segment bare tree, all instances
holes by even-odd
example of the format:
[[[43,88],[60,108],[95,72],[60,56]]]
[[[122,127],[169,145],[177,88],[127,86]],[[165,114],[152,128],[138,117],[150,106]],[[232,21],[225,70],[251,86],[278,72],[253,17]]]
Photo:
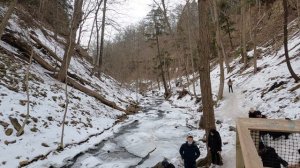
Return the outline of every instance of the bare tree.
[[[216,40],[217,52],[219,60],[220,72],[220,79],[218,95],[217,99],[220,100],[223,98],[224,82],[225,78],[224,71],[224,59],[222,54],[222,50],[221,47],[223,47],[221,40],[220,30],[219,19],[219,12],[217,4],[217,0],[213,0],[213,7],[214,15],[214,19],[216,30]]]
[[[58,79],[62,81],[64,78],[65,82],[65,94],[66,98],[65,109],[63,118],[62,123],[62,127],[61,140],[59,148],[63,149],[64,147],[64,140],[63,142],[64,134],[65,122],[68,109],[69,100],[68,95],[68,84],[67,71],[71,58],[72,55],[74,51],[74,47],[76,38],[76,32],[80,23],[80,22],[82,15],[82,8],[83,0],[75,0],[74,9],[74,13],[72,19],[69,37],[68,42],[68,47],[66,51],[65,50],[64,60],[62,64],[63,67],[61,69],[59,74]]]
[[[14,10],[14,9],[18,2],[18,0],[12,0],[10,3],[10,4],[7,11],[4,16],[4,17],[1,22],[0,27],[0,37],[1,37],[4,31],[6,26],[7,26],[8,21],[10,18]]]
[[[162,77],[164,89],[165,89],[165,96],[166,98],[169,97],[169,91],[166,80],[165,75],[165,74],[162,55],[159,42],[159,27],[156,19],[154,15],[153,21],[154,19],[155,29],[155,37],[157,50],[157,54],[160,64],[160,73]]]
[[[199,45],[199,55],[200,61],[201,63],[199,64],[200,82],[202,98],[203,110],[203,114],[205,118],[206,128],[205,126],[207,133],[211,128],[215,128],[215,123],[214,112],[212,94],[211,88],[210,71],[210,55],[211,53],[209,43],[210,45],[209,24],[209,18],[208,14],[209,8],[209,2],[206,0],[198,0],[199,16],[199,21],[200,25],[199,30],[199,38],[200,36]]]
[[[187,0],[186,3],[187,7],[187,11],[188,19],[187,18],[188,24],[187,22],[188,30],[188,37],[189,49],[189,53],[191,61],[192,67],[192,77],[193,75],[192,83],[194,96],[197,97],[196,91],[195,80],[196,82],[195,77],[195,69],[193,56],[192,47],[191,32],[190,17],[190,4],[189,0]]]
[[[245,10],[246,6],[246,0],[241,0],[241,10],[242,20],[241,18],[242,24],[241,22],[242,26],[242,31],[241,29],[242,37],[242,54],[244,61],[243,59],[244,63],[244,67],[246,67],[248,62],[248,58],[246,48],[246,8]]]
[[[287,0],[283,0],[284,16],[284,46],[286,61],[288,69],[291,75],[294,79],[296,83],[300,81],[300,79],[294,71],[291,65],[288,51],[288,31],[287,27],[288,23],[288,4]]]
[[[67,76],[65,74],[67,73],[71,58],[75,51],[75,45],[76,37],[76,33],[79,27],[80,23],[81,22],[83,13],[82,8],[83,4],[83,0],[75,0],[74,9],[73,15],[71,23],[69,35],[67,43],[66,52],[65,50],[63,61],[61,65],[61,67],[57,75],[57,79],[60,81],[64,81],[65,80]]]
[[[199,50],[199,57],[200,61],[199,66],[200,82],[201,94],[202,96],[203,114],[205,126],[206,136],[207,138],[210,130],[210,129],[215,128],[215,120],[213,104],[212,93],[210,75],[210,54],[211,56],[210,46],[211,40],[210,42],[209,27],[210,27],[209,22],[209,15],[208,17],[209,9],[209,1],[207,0],[198,0],[199,22],[199,39],[200,39],[198,44]],[[208,155],[207,159],[210,160]]]
[[[84,26],[86,22],[88,19],[88,18],[97,7],[97,4],[93,4],[92,1],[93,0],[88,0],[90,1],[85,1],[83,2],[83,6],[85,7],[84,11],[85,11],[82,17],[82,20],[79,27],[77,42],[77,45],[80,45],[82,33],[84,32]]]
[[[101,79],[102,67],[103,62],[104,46],[104,40],[105,32],[106,16],[107,4],[107,0],[104,0],[104,4],[103,11],[102,20],[101,35],[100,49],[98,61],[98,65],[99,67],[98,71],[98,75]]]
[[[27,67],[26,74],[26,80],[25,78],[26,84],[25,82],[26,87],[27,103],[27,112],[26,117],[24,121],[20,130],[18,131],[17,136],[19,136],[23,134],[24,132],[25,125],[27,124],[29,118],[30,110],[30,103],[29,88],[29,81],[30,69],[32,62],[34,51],[33,53],[33,49],[32,47],[31,52],[30,59]]]

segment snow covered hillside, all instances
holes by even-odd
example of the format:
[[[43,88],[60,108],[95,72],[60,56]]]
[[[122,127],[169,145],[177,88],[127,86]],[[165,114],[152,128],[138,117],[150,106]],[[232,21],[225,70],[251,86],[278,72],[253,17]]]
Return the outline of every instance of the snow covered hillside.
[[[235,59],[231,63],[233,71],[225,75],[226,78],[224,92],[224,97],[222,101],[218,102],[215,106],[215,113],[217,124],[217,128],[221,135],[223,142],[223,154],[225,163],[223,167],[227,168],[231,168],[235,167],[235,141],[236,141],[234,128],[236,119],[240,117],[248,117],[248,110],[252,107],[260,111],[270,119],[280,119],[289,118],[293,120],[300,120],[300,95],[299,82],[298,84],[292,79],[285,63],[284,50],[283,45],[278,51],[274,51],[271,46],[259,47],[263,51],[258,61],[258,66],[261,70],[257,73],[253,75],[253,66],[243,71],[239,70],[244,66],[240,62],[240,58]],[[300,32],[298,31],[290,35],[289,44],[289,50],[292,66],[297,74],[300,75]],[[171,98],[172,104],[179,107],[191,112],[198,111],[199,105],[194,97],[190,95],[188,95],[181,99],[177,99],[179,94],[174,94]],[[216,100],[219,84],[219,66],[217,66],[212,68],[211,75],[212,91],[214,96],[214,100]],[[188,124],[197,128],[200,117],[203,113],[199,111],[198,115],[188,118]],[[192,133],[197,137],[196,139],[200,141],[203,137],[204,133],[203,131],[193,131]],[[228,88],[226,83],[229,79],[233,80],[233,89],[234,93],[229,93]],[[197,95],[201,97],[200,85],[200,81],[197,79],[196,88]],[[268,91],[275,82],[282,83],[282,85],[269,92]],[[173,94],[182,90],[182,86],[173,90]],[[189,85],[188,89],[192,95],[193,89],[192,85]],[[290,27],[296,25],[293,21],[290,25]],[[249,51],[248,55],[253,55],[253,51]],[[186,79],[184,79],[182,84],[186,84]],[[175,81],[172,81],[173,85],[175,85]],[[299,153],[297,157],[300,158]],[[192,80],[192,75],[190,77]]]
[[[36,157],[43,159],[50,155],[56,155],[55,151],[58,146],[60,141],[62,120],[65,104],[64,84],[58,81],[53,78],[49,69],[35,58],[30,70],[29,86],[30,102],[30,117],[25,129],[24,135],[16,137],[17,130],[25,119],[26,109],[26,95],[25,74],[28,62],[28,55],[24,49],[32,47],[34,55],[39,57],[44,61],[54,67],[60,66],[60,61],[63,57],[64,53],[64,38],[58,36],[58,41],[55,40],[54,33],[44,27],[38,22],[25,20],[29,15],[18,10],[17,15],[13,15],[0,42],[0,151],[0,167],[16,167],[20,164],[26,164],[32,161]],[[125,112],[116,110],[103,104],[99,100],[69,86],[69,97],[70,101],[67,115],[64,141],[67,148],[64,152],[66,157],[76,155],[80,150],[79,146],[75,151],[73,147],[85,141],[90,137],[101,133],[105,130],[115,125],[119,118],[124,116]],[[81,56],[78,51],[71,61],[69,72],[75,76],[74,80],[89,89],[93,90],[101,95],[106,99],[110,101],[115,102],[118,107],[125,109],[133,102],[136,96],[133,92],[123,87],[116,81],[107,75],[103,75],[102,80],[90,76],[92,66],[86,58]],[[51,52],[55,53],[59,58],[55,58]],[[0,8],[1,14],[3,14],[3,8]],[[25,45],[21,45],[22,40]],[[60,158],[65,159],[62,155]]]

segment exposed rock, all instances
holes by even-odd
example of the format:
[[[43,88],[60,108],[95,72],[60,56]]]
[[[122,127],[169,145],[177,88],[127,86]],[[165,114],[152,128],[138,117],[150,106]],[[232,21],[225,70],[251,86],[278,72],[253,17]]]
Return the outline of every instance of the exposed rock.
[[[20,114],[20,115],[22,118],[26,118],[26,114],[22,114],[24,113]]]
[[[9,118],[11,123],[17,132],[20,131],[21,127],[21,126],[16,118],[10,117]]]
[[[5,69],[5,64],[1,63],[0,64],[0,68],[1,70]]]
[[[5,140],[4,143],[6,145],[12,144],[16,143],[16,140],[10,141]]]
[[[26,105],[28,101],[26,100],[19,100],[20,104],[20,105],[25,106]]]
[[[201,97],[197,97],[195,103],[197,104],[201,102],[202,100],[202,98]]]
[[[203,106],[204,105],[200,104],[198,110],[197,108],[197,112],[202,112],[203,110]]]
[[[52,96],[53,101],[57,102],[55,101],[57,101],[57,96]]]
[[[6,122],[2,121],[0,121],[0,126],[1,124],[4,128],[5,129],[10,125]]]
[[[34,117],[31,117],[31,118],[36,124],[38,121],[38,119]]]
[[[29,161],[27,160],[23,160],[25,161],[20,161],[19,164],[20,168],[21,167],[28,165]]]
[[[49,145],[45,143],[40,144],[45,147],[49,147]]]
[[[233,126],[229,126],[229,131],[233,131],[236,132],[236,128]]]
[[[223,122],[219,120],[218,121],[217,119],[216,124],[222,124]]]
[[[37,132],[39,130],[35,127],[34,127],[30,129],[32,132]]]
[[[44,97],[47,97],[47,92],[40,92],[40,95]]]
[[[53,121],[53,117],[49,116],[46,118],[50,121]]]
[[[7,85],[7,87],[10,91],[11,90],[15,92],[19,92],[19,87],[17,86],[13,86]]]
[[[12,135],[13,131],[13,129],[12,128],[8,128],[5,132],[6,136],[8,136]]]
[[[77,121],[73,120],[70,122],[71,124],[76,126],[78,123]]]
[[[190,93],[185,89],[181,90],[183,91],[178,91],[178,93],[179,95],[177,99],[180,99],[184,97],[188,94]]]
[[[300,101],[300,96],[298,96],[294,98],[293,103],[296,103]]]
[[[65,104],[63,103],[58,105],[61,106],[59,107],[65,108]]]
[[[140,107],[136,104],[131,104],[127,107],[126,112],[128,114],[132,114],[137,113],[140,109]]]

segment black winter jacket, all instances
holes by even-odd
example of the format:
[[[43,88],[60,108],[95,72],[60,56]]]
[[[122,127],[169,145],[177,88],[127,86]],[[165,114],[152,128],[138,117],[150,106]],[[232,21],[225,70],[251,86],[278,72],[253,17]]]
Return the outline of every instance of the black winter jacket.
[[[200,152],[199,149],[195,143],[194,141],[190,146],[187,142],[183,144],[182,145],[179,152],[180,152],[181,157],[186,161],[196,161],[196,159],[200,156]]]
[[[209,134],[208,139],[208,146],[211,150],[211,151],[215,152],[222,151],[222,141],[220,135],[217,131],[212,132],[214,133],[213,137],[211,134]]]

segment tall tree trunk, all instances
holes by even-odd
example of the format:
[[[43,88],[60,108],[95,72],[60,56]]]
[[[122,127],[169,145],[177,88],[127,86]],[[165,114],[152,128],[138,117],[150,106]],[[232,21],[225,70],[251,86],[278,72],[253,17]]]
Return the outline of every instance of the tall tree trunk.
[[[245,12],[246,4],[246,0],[241,0],[241,6],[242,22],[242,54],[243,52],[242,56],[243,54],[244,67],[248,66],[247,65],[248,58],[246,48],[246,10]]]
[[[230,66],[229,59],[225,51],[224,46],[221,38],[221,43],[220,41],[221,46],[224,59],[227,71],[227,73],[231,72],[231,67]]]
[[[226,19],[226,27],[228,34],[230,42],[231,49],[233,50],[234,48],[233,44],[233,40],[230,29],[229,19]]]
[[[188,56],[185,61],[185,65],[184,70],[185,70],[185,74],[187,82],[188,86],[187,84],[188,87],[187,88],[190,93],[190,86],[189,88],[190,83],[189,76],[189,72],[188,68],[189,66],[188,59],[189,61]]]
[[[65,51],[63,60],[62,65],[59,72],[58,73],[57,78],[59,81],[63,81],[66,79],[66,75],[65,75],[68,69],[71,59],[72,55],[74,54],[75,48],[76,37],[76,33],[80,24],[82,17],[82,8],[83,0],[75,0],[74,9],[74,11],[71,24],[70,31],[67,43],[66,51]]]
[[[83,30],[83,24],[80,24],[78,33],[77,42],[76,41],[77,45],[80,45],[82,32]]]
[[[9,20],[14,10],[14,9],[18,2],[18,0],[12,0],[10,3],[10,4],[7,11],[4,16],[4,17],[1,22],[0,27],[0,37],[2,37],[3,31],[4,33],[5,27],[6,27]]]
[[[31,52],[29,63],[27,67],[26,74],[26,87],[27,103],[27,112],[26,117],[24,121],[20,130],[18,131],[17,136],[19,136],[23,134],[24,132],[25,125],[27,124],[29,118],[30,110],[30,103],[29,88],[29,81],[30,69],[32,62],[34,52],[32,47]]]
[[[104,46],[104,40],[105,32],[106,16],[107,4],[107,0],[104,0],[103,16],[102,18],[101,37],[100,52],[98,65],[99,67],[98,75],[101,79],[102,67],[103,62]]]
[[[100,34],[99,30],[100,31],[98,20],[98,13],[100,8],[100,4],[97,5],[99,5],[95,13],[95,17],[96,33],[96,56],[94,58],[95,62],[94,63],[95,65],[93,66],[97,67],[97,64],[98,66],[100,56],[99,51],[100,43],[99,39],[100,37],[99,32]],[[93,73],[95,72],[95,68],[94,67]],[[93,76],[93,75],[94,74],[90,75]]]
[[[159,78],[157,78],[157,81],[159,90],[161,90]]]
[[[187,18],[188,22],[188,37],[189,49],[189,53],[191,61],[192,67],[192,75],[193,79],[192,81],[193,93],[196,98],[197,96],[196,91],[195,80],[196,82],[195,78],[195,74],[196,70],[195,72],[194,62],[192,48],[191,35],[190,20],[190,5],[189,0],[186,1],[187,6],[188,20]]]
[[[211,56],[210,45],[211,43],[209,35],[210,31],[209,30],[210,25],[209,24],[209,1],[207,0],[198,0],[199,22],[199,40],[198,44],[199,54],[199,63],[200,85],[202,98],[203,112],[203,116],[205,125],[206,137],[208,137],[210,129],[215,128],[216,128],[215,124],[215,120],[213,104],[212,93],[210,75],[210,54]],[[207,156],[208,160],[212,160],[210,158],[209,151],[206,152],[209,154]],[[208,146],[207,149],[208,150]]]
[[[169,65],[166,67],[167,69],[168,82],[170,89],[171,87],[171,82],[170,69]]]
[[[298,22],[298,26],[300,29],[300,4],[299,0],[296,0],[297,5],[296,3],[297,6],[297,10]]]
[[[198,44],[199,48],[199,54],[200,62],[199,66],[200,74],[200,85],[202,97],[203,111],[203,116],[204,114],[206,133],[210,132],[209,131],[210,129],[215,128],[215,121],[213,103],[211,86],[210,73],[210,57],[211,53],[209,43],[210,45],[209,29],[210,25],[209,24],[209,14],[208,16],[209,8],[209,4],[208,0],[198,0],[199,18],[199,35],[200,39]],[[208,138],[208,133],[207,135]]]
[[[66,51],[65,52],[63,61],[62,66],[58,74],[58,80],[63,81],[64,79],[65,83],[65,94],[66,98],[65,103],[65,109],[63,118],[62,123],[61,141],[59,147],[61,149],[65,148],[64,147],[64,136],[65,122],[68,109],[69,100],[68,95],[68,78],[67,76],[68,72],[68,68],[70,61],[75,49],[76,32],[77,32],[79,24],[80,24],[82,16],[82,10],[83,0],[75,0],[74,7],[74,13],[72,19],[69,37],[68,42],[68,47]]]
[[[87,48],[88,51],[90,48],[90,47],[92,36],[94,32],[95,23],[96,21],[96,17],[95,17],[93,22],[92,27],[89,38]]]
[[[159,40],[158,34],[156,34],[156,42],[158,58],[160,63],[160,71],[163,82],[163,84],[165,92],[165,97],[168,97],[169,93],[169,92],[165,76],[164,69],[163,60],[160,49]],[[158,27],[156,26],[155,26],[156,28]]]
[[[288,69],[291,75],[295,80],[296,83],[300,81],[300,79],[293,70],[292,66],[291,66],[288,50],[288,31],[287,27],[288,23],[288,4],[287,0],[283,0],[284,16],[284,46],[286,61]]]
[[[43,16],[44,14],[43,10],[45,5],[45,0],[40,0],[39,7],[39,15],[40,19],[43,19],[45,17]]]
[[[254,63],[253,67],[254,65],[254,73],[257,73],[257,55],[258,57],[257,48],[257,42],[256,37],[257,39],[257,33],[255,29],[253,32],[253,38],[254,52],[253,65]]]
[[[220,30],[219,23],[219,17],[217,4],[217,0],[213,0],[213,7],[215,23],[216,30],[216,34],[217,52],[219,60],[220,72],[220,78],[219,89],[217,99],[220,100],[223,98],[224,82],[225,75],[224,74],[224,62],[222,53],[221,48]]]
[[[172,36],[174,34],[172,30],[171,25],[168,18],[167,13],[166,5],[165,4],[165,0],[161,0],[163,8],[163,11],[164,19],[166,23],[170,33]]]

